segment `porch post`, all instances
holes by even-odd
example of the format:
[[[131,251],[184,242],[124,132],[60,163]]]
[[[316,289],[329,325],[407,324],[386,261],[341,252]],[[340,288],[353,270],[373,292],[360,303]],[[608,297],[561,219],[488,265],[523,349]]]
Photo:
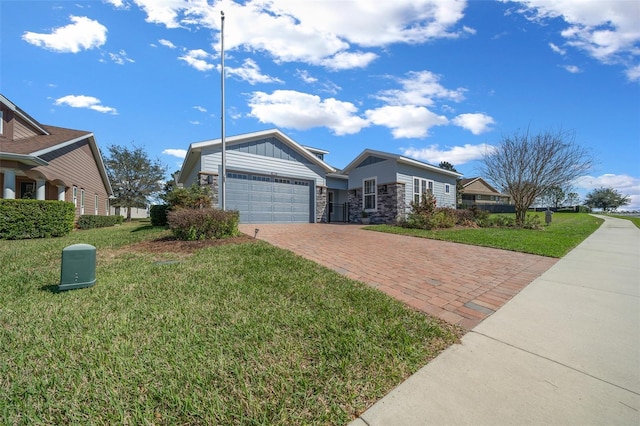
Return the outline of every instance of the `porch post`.
[[[44,200],[46,199],[46,195],[45,188],[46,180],[41,179],[37,179],[36,182],[36,199],[39,200]]]
[[[15,171],[11,169],[4,169],[4,178],[3,199],[15,199]]]
[[[57,186],[58,190],[58,201],[65,201],[65,189],[66,189],[64,185],[59,185]]]

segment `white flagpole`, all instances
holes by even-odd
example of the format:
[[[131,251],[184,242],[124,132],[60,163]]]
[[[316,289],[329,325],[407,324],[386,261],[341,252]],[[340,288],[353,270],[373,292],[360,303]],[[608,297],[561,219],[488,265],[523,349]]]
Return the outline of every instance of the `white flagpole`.
[[[225,75],[224,60],[225,56],[224,47],[224,22],[225,18],[223,10],[221,12],[221,142],[222,150],[221,154],[222,164],[222,170],[220,182],[221,210],[226,210],[226,152],[225,129]]]

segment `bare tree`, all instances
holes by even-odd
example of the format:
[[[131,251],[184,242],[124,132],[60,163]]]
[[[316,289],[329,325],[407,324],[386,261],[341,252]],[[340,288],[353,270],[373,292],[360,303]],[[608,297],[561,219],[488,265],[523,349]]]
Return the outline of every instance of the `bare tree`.
[[[593,164],[593,159],[589,151],[575,143],[575,133],[561,130],[555,131],[548,130],[534,135],[527,130],[523,132],[517,131],[511,135],[503,136],[496,149],[487,154],[482,160],[481,171],[484,177],[505,192],[511,195],[515,205],[516,215],[516,223],[519,227],[525,223],[527,209],[533,204],[535,200],[553,187],[564,187],[576,178],[583,175],[590,170]]]

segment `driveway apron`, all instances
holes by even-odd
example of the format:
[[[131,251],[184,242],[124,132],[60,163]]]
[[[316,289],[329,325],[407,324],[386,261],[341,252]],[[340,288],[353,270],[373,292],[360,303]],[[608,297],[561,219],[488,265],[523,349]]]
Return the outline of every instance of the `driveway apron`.
[[[364,230],[358,225],[332,224],[242,224],[239,229],[244,233],[291,251],[348,277],[365,283],[403,302],[411,307],[449,322],[470,329],[492,314],[521,290],[556,263],[557,259],[502,250]]]

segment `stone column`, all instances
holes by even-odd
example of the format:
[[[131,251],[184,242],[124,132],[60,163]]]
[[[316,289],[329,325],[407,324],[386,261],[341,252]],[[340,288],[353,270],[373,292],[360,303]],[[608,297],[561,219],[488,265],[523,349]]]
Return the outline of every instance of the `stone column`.
[[[4,169],[4,178],[3,199],[15,199],[16,194],[15,191],[15,171],[11,169]]]

